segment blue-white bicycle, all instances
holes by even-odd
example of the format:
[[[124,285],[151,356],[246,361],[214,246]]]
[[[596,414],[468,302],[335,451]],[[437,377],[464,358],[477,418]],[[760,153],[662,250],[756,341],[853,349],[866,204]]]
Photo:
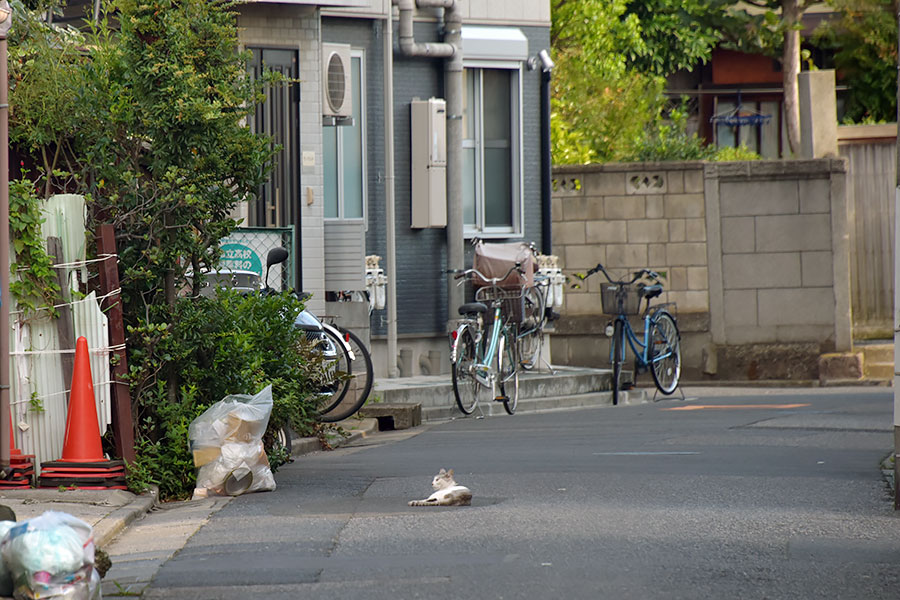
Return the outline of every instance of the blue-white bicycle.
[[[476,301],[461,305],[458,310],[462,318],[458,327],[452,332],[451,351],[452,381],[455,398],[458,406],[464,414],[469,415],[475,411],[480,398],[489,391],[494,401],[502,402],[507,413],[511,415],[516,411],[518,397],[519,363],[517,338],[523,312],[523,285],[510,289],[501,286],[515,270],[524,276],[521,265],[517,263],[503,277],[489,278],[475,269],[452,271],[457,279],[468,277],[472,278],[473,283],[480,286],[475,295]]]
[[[680,336],[675,317],[667,310],[673,303],[664,303],[651,306],[650,300],[661,295],[663,291],[659,274],[649,269],[643,269],[634,273],[632,280],[614,280],[600,263],[585,274],[583,279],[599,271],[603,273],[607,280],[601,287],[601,301],[604,314],[613,315],[613,320],[606,326],[606,333],[610,340],[610,360],[612,368],[612,403],[617,405],[621,386],[621,376],[626,350],[626,339],[635,356],[635,373],[649,369],[657,388],[665,395],[670,395],[676,390],[681,372],[681,359]],[[638,337],[627,317],[641,313],[644,329],[642,337]],[[650,285],[637,281],[645,277],[655,282]],[[646,302],[642,314],[640,308],[642,299]]]

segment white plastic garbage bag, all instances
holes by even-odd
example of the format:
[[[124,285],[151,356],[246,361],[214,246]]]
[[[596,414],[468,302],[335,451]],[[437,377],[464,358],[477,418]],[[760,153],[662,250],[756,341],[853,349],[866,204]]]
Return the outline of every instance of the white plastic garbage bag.
[[[190,447],[198,470],[195,497],[202,497],[211,494],[226,495],[237,495],[248,492],[275,490],[275,482],[263,446],[262,439],[267,427],[273,404],[271,385],[254,395],[230,395],[213,405],[191,423],[189,430]]]
[[[91,525],[64,512],[48,511],[39,516],[14,525],[0,544],[0,554],[12,578],[14,597],[19,600],[40,598],[74,600],[100,600],[100,578],[94,567],[94,545]]]

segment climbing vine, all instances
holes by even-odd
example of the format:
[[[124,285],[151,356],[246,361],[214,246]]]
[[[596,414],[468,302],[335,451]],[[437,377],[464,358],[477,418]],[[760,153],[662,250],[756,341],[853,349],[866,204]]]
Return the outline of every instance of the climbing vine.
[[[26,315],[47,308],[53,316],[57,316],[57,311],[54,306],[59,296],[60,288],[57,282],[52,261],[45,250],[44,241],[41,235],[41,226],[43,219],[40,208],[40,201],[34,190],[34,184],[24,176],[20,179],[9,182],[9,208],[10,234],[15,255],[11,268],[10,292]]]

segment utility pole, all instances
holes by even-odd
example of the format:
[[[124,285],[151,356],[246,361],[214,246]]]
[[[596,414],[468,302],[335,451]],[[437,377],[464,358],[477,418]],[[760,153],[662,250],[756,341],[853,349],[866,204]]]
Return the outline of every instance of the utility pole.
[[[893,429],[894,435],[894,510],[900,510],[900,377],[900,356],[898,356],[897,348],[900,341],[900,254],[897,234],[900,230],[900,56],[898,56],[897,101],[897,115],[898,133],[896,139],[897,156],[896,173],[894,239],[894,312],[893,316],[895,353],[894,378],[894,425]],[[900,50],[900,9],[898,9],[897,19],[898,23],[898,50]]]

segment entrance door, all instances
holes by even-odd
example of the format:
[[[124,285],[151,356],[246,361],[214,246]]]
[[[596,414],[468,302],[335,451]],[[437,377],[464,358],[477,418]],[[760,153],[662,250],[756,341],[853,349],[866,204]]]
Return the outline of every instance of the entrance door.
[[[295,83],[265,87],[265,103],[258,105],[249,125],[254,132],[264,133],[270,137],[272,146],[282,148],[274,155],[272,169],[267,182],[261,187],[259,197],[249,209],[250,225],[264,227],[281,227],[295,225],[299,231],[299,86]],[[280,73],[293,80],[298,79],[298,56],[295,50],[260,48],[250,48],[254,56],[248,66],[249,76],[256,78],[266,68]]]

